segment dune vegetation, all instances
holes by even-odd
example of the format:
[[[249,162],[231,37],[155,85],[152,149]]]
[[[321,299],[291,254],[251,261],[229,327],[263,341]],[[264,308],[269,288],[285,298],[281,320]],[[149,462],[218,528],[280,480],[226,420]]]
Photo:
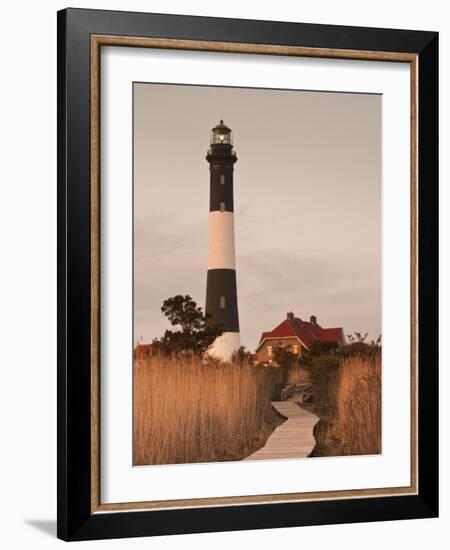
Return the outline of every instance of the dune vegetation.
[[[272,408],[270,400],[273,389],[273,369],[255,366],[245,363],[223,363],[212,359],[204,360],[196,356],[168,356],[160,354],[135,360],[134,367],[134,465],[187,463],[236,460],[244,458],[264,445],[267,438],[283,420]]]
[[[328,365],[327,369],[312,369],[312,376],[314,403],[306,406],[318,415],[320,420],[315,429],[314,434],[317,444],[310,456],[368,455],[381,453],[381,347],[371,348],[355,353],[350,353],[346,356],[340,357],[337,366]]]

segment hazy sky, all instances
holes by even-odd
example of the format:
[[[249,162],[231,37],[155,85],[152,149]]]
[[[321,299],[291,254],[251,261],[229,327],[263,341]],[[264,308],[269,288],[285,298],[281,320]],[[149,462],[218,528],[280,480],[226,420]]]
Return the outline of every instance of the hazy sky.
[[[204,308],[207,266],[207,236],[209,201],[209,168],[205,157],[209,144],[210,130],[222,118],[232,130],[238,160],[235,165],[234,188],[237,280],[241,341],[249,349],[254,351],[262,331],[271,330],[284,319],[288,310],[305,319],[314,314],[323,327],[343,326],[346,334],[356,331],[367,332],[374,338],[381,334],[381,96],[374,95],[155,84],[134,84],[134,290],[135,340],[142,336],[144,343],[162,335],[168,324],[160,310],[163,299],[176,294],[189,294]]]

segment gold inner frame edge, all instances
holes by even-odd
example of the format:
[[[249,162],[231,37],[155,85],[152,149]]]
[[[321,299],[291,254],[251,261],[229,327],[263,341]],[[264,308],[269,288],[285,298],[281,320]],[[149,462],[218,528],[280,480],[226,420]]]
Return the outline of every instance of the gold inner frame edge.
[[[336,500],[348,498],[358,498],[413,495],[418,494],[418,294],[418,69],[418,55],[409,53],[338,49],[225,42],[105,35],[91,35],[90,76],[90,127],[91,241],[91,447],[91,513],[98,513],[140,510],[158,510],[165,509],[278,503],[289,502],[303,502],[315,500]],[[411,484],[407,487],[400,487],[295,493],[153,501],[111,503],[102,504],[100,498],[100,303],[100,98],[100,51],[102,46],[160,48],[168,49],[233,53],[382,61],[410,63],[410,115],[411,185],[410,189],[411,259],[410,273],[411,283],[411,459]]]

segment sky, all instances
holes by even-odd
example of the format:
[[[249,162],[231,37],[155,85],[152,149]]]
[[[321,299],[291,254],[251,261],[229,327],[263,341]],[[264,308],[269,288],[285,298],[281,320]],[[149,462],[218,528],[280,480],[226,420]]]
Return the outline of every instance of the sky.
[[[133,88],[134,110],[134,339],[149,342],[162,335],[169,325],[160,308],[164,299],[177,294],[189,294],[204,309],[207,268],[207,235],[209,204],[209,167],[205,157],[209,145],[210,131],[221,119],[231,128],[238,160],[234,167],[234,195],[237,284],[241,343],[254,351],[262,332],[271,330],[285,319],[288,311],[305,320],[314,314],[322,327],[343,327],[346,334],[362,332],[375,339],[381,332],[381,95],[135,83]]]

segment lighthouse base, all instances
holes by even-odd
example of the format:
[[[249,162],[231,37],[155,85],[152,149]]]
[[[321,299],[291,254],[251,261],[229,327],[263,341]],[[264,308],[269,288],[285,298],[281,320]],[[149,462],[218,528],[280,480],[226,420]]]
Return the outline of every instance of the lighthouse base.
[[[225,332],[215,340],[213,344],[210,346],[206,352],[206,354],[219,359],[226,361],[230,360],[231,356],[235,351],[239,349],[240,345],[240,334],[237,332]]]

